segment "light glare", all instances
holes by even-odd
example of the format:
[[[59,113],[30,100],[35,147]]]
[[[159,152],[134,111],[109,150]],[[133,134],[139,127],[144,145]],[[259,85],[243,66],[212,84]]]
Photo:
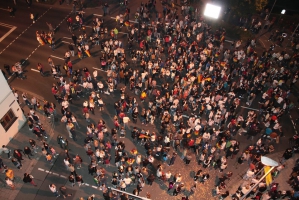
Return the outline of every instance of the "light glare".
[[[219,6],[213,5],[208,3],[205,8],[204,15],[208,17],[215,18],[213,19],[218,19],[219,15],[220,15],[221,7]]]

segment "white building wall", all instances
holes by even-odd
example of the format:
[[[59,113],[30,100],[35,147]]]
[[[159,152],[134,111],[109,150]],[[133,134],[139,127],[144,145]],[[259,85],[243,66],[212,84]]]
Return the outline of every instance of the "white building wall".
[[[0,119],[11,109],[17,118],[17,119],[7,131],[5,131],[5,130],[1,124],[0,125],[0,146],[5,145],[7,145],[11,139],[15,136],[24,124],[26,122],[26,118],[23,113],[22,110],[17,102],[17,101],[8,84],[2,73],[0,72],[0,101]]]

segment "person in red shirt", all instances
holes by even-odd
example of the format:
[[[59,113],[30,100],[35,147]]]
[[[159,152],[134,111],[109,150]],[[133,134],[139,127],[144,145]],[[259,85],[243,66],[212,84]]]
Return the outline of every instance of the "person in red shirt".
[[[56,85],[54,83],[51,89],[52,94],[53,94],[55,99],[58,100],[58,89]]]

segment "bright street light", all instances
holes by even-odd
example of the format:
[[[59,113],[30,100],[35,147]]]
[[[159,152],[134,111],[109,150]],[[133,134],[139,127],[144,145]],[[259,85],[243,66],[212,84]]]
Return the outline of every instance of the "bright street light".
[[[221,8],[222,7],[214,5],[207,3],[204,11],[204,16],[210,17],[215,19],[219,19],[218,18],[220,14]]]
[[[281,12],[281,14],[285,14],[286,10],[284,8]]]

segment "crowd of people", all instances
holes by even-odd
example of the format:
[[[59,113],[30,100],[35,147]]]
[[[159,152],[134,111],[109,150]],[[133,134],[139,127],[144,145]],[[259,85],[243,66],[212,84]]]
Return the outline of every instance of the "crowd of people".
[[[130,10],[126,9],[125,14],[116,16],[117,26],[111,30],[110,36],[103,19],[94,18],[93,32],[90,38],[83,32],[81,41],[73,40],[76,46],[99,44],[99,34],[101,38],[101,69],[107,72],[107,82],[98,79],[96,71],[91,72],[86,68],[72,73],[68,82],[62,76],[58,85],[53,86],[52,92],[57,99],[57,93],[61,94],[60,100],[65,123],[70,136],[74,138],[75,132],[75,125],[68,110],[68,103],[64,104],[73,94],[79,97],[87,97],[83,104],[83,112],[86,122],[90,122],[90,113],[94,114],[97,106],[100,112],[104,110],[105,104],[101,98],[102,94],[110,94],[120,90],[120,99],[114,103],[115,114],[113,118],[114,127],[108,127],[103,119],[96,124],[89,123],[84,147],[90,158],[89,173],[94,176],[96,185],[106,190],[107,179],[103,167],[97,167],[97,163],[103,163],[105,167],[110,166],[111,148],[116,145],[115,164],[119,171],[113,174],[111,185],[124,191],[134,183],[138,186],[132,194],[138,195],[147,179],[150,186],[156,178],[163,184],[167,184],[173,195],[177,195],[186,189],[179,174],[171,175],[161,163],[166,162],[171,166],[179,153],[187,165],[195,161],[204,168],[215,168],[222,172],[228,167],[227,158],[237,159],[236,165],[249,164],[249,169],[243,179],[256,181],[256,175],[261,169],[260,157],[275,151],[272,141],[279,142],[279,138],[284,136],[280,117],[294,106],[288,98],[293,84],[298,79],[298,71],[292,73],[290,64],[291,58],[286,52],[273,53],[270,49],[259,56],[255,51],[255,40],[250,40],[242,47],[240,41],[228,48],[224,48],[225,29],[221,28],[213,31],[203,18],[184,7],[180,14],[177,9],[164,6],[163,14],[157,13],[157,19],[150,22],[149,17],[154,1],[147,4],[141,3],[134,16],[138,25],[126,24]],[[229,195],[225,182],[234,173],[226,171],[220,179],[213,194],[225,198]],[[240,145],[235,136],[244,134],[250,139],[259,134],[260,139],[253,146],[249,146],[239,155]],[[137,149],[125,150],[125,143],[119,138],[128,137],[129,131],[133,141],[146,149],[146,156],[141,156]],[[199,169],[194,177],[195,184],[190,187],[189,194],[194,194],[197,182],[204,183],[211,175]],[[126,53],[123,42],[117,39],[118,30],[125,24],[127,28],[129,53]],[[128,130],[128,122],[137,123],[138,119],[145,125],[158,125],[157,131],[151,132],[145,128]],[[243,100],[249,108],[255,99],[259,105],[258,112],[253,109],[245,115],[240,113],[240,104]],[[232,197],[236,199],[246,194],[247,185],[241,187]],[[285,165],[281,164],[276,168],[275,173],[283,169]],[[295,55],[291,61],[297,60]]]
[[[251,190],[261,176],[262,165],[260,157],[275,152],[274,143],[279,143],[284,134],[281,119],[294,105],[289,98],[293,87],[297,80],[299,71],[294,69],[298,61],[297,51],[290,55],[286,52],[273,52],[272,48],[259,54],[255,52],[256,44],[255,39],[249,40],[243,45],[241,40],[226,47],[225,40],[226,32],[224,28],[213,29],[197,11],[183,5],[181,11],[164,3],[162,12],[156,12],[156,18],[152,17],[156,1],[150,0],[147,4],[142,2],[134,14],[136,23],[129,23],[130,9],[126,6],[125,14],[116,16],[116,26],[109,32],[104,19],[94,18],[92,33],[88,33],[84,28],[84,18],[83,13],[76,15],[74,21],[82,31],[78,39],[73,30],[72,16],[67,20],[74,44],[70,44],[63,65],[65,76],[61,73],[59,68],[48,58],[53,77],[59,81],[53,84],[51,91],[58,103],[62,117],[60,122],[65,124],[68,137],[76,141],[80,126],[70,107],[74,100],[78,101],[83,99],[82,112],[87,124],[84,142],[84,149],[89,158],[88,171],[97,187],[102,190],[104,199],[129,199],[128,195],[120,192],[134,187],[133,194],[138,196],[145,184],[152,185],[155,180],[161,185],[166,185],[169,195],[182,195],[183,200],[196,193],[197,184],[205,184],[210,178],[210,169],[219,170],[218,181],[211,194],[225,200],[230,195],[236,200],[245,195],[253,199],[272,199],[283,198],[296,199],[298,194],[297,178],[298,170],[296,165],[289,181],[295,191],[280,191],[275,179],[268,188],[264,181],[260,182],[257,187]],[[29,103],[24,93],[23,100],[33,107],[28,114],[29,127],[43,143],[42,152],[50,164],[58,153],[43,140],[47,135],[35,112],[35,108],[41,108],[46,116],[56,115],[56,104],[45,101],[43,106],[34,98]],[[106,81],[98,77],[98,70],[92,71],[86,67],[82,69],[73,69],[72,60],[76,54],[80,59],[91,56],[94,45],[99,45],[102,51],[100,57],[101,63],[100,70],[106,72]],[[66,169],[70,172],[69,181],[73,185],[84,186],[83,178],[75,170],[82,168],[83,160],[80,155],[72,155],[66,147],[64,162]],[[171,174],[171,167],[180,156],[186,164],[197,163],[199,169],[194,169],[193,185],[187,187],[181,173]],[[234,175],[232,171],[227,171],[229,159],[236,159],[234,168],[242,165],[248,168],[243,177],[244,181],[236,191],[228,191],[226,184]],[[271,174],[274,178],[284,169],[286,161],[299,151],[297,142],[286,150],[280,163]],[[242,150],[237,137],[246,137],[253,140],[257,136],[258,141]],[[106,109],[106,103],[103,99],[103,95],[110,95],[117,99],[114,103],[114,112]],[[117,36],[123,25],[127,26],[127,46]],[[113,126],[109,126],[101,117],[102,112],[110,113]],[[128,150],[122,138],[127,138],[133,141],[136,147]],[[115,169],[110,181],[105,169],[111,167]],[[55,196],[60,195],[54,184],[48,186]],[[14,165],[20,168],[22,159],[16,157]],[[244,113],[240,105],[247,105],[248,112]],[[93,115],[100,118],[96,123],[92,122]],[[23,151],[30,157],[30,148]],[[258,109],[252,109],[251,104],[258,105]],[[64,191],[64,196],[71,195]],[[110,190],[109,186],[118,190]],[[145,154],[140,150],[145,149]]]

